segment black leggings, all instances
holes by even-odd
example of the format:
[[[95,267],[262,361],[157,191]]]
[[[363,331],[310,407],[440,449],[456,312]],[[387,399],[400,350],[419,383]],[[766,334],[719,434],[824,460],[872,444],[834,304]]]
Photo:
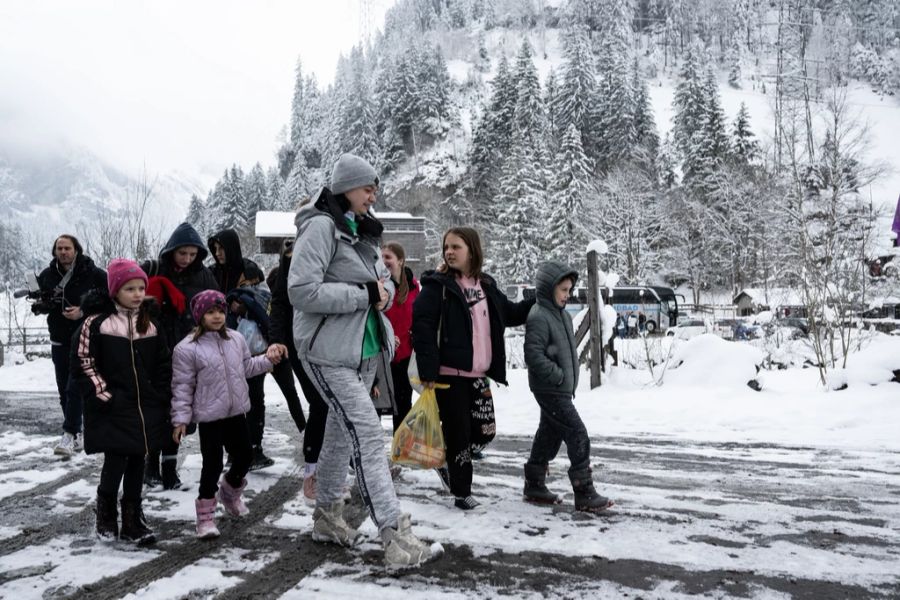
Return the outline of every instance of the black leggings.
[[[218,481],[223,468],[223,448],[228,452],[231,459],[231,465],[224,477],[228,484],[235,488],[240,487],[249,469],[252,458],[252,451],[247,418],[243,414],[211,422],[199,423],[198,427],[202,460],[199,494],[200,499],[214,498],[218,489]]]
[[[395,412],[393,416],[393,431],[396,431],[411,408],[412,396],[413,390],[409,382],[408,371],[410,356],[404,359],[390,364],[391,368],[392,380],[394,385],[395,407]]]
[[[272,375],[278,385],[284,396],[291,415],[297,429],[298,433],[303,432],[306,426],[306,420],[294,381],[294,375],[291,368],[294,361],[282,361],[277,365],[275,365],[272,371]]]
[[[144,468],[144,454],[130,454],[126,455],[107,452],[104,456],[104,461],[101,472],[100,481],[97,490],[100,495],[116,498],[121,482],[123,491],[122,498],[126,500],[140,500],[142,491]]]
[[[309,405],[309,414],[304,432],[303,446],[304,460],[308,465],[317,463],[324,439],[328,408],[306,372],[303,368],[298,356],[292,345],[289,349],[289,356],[294,372],[299,380],[302,392]]]
[[[252,446],[257,447],[261,446],[264,431],[265,421],[265,395],[264,391],[265,373],[257,376],[247,379],[249,390],[249,397],[251,406],[246,416],[246,420],[250,431],[250,439]]]

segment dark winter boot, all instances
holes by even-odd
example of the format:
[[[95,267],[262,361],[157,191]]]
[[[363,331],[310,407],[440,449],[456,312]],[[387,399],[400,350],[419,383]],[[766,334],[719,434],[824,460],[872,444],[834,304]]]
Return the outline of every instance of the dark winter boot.
[[[254,471],[266,468],[271,466],[274,464],[274,460],[265,455],[261,446],[253,446],[253,458],[249,470]]]
[[[162,481],[163,489],[166,490],[181,489],[182,485],[177,470],[177,455],[162,455]]]
[[[150,488],[159,488],[163,483],[160,473],[160,455],[159,451],[151,451],[147,456],[145,461],[144,476],[143,483]]]
[[[586,468],[575,471],[570,471],[569,476],[574,490],[575,506],[576,511],[595,512],[601,512],[614,505],[609,499],[598,494],[595,489],[592,478],[592,473],[590,468]]]
[[[531,502],[539,504],[556,504],[561,503],[562,498],[549,491],[545,484],[546,472],[546,466],[537,464],[526,463],[524,467],[525,479],[523,498],[526,502]]]
[[[124,497],[121,501],[122,525],[120,535],[120,540],[133,542],[140,546],[156,543],[155,533],[148,527],[143,514],[141,506],[141,500],[126,500]]]
[[[116,504],[116,497],[104,494],[98,492],[97,496],[95,512],[96,518],[96,533],[99,539],[111,541],[117,539],[119,531],[118,524],[118,512]]]

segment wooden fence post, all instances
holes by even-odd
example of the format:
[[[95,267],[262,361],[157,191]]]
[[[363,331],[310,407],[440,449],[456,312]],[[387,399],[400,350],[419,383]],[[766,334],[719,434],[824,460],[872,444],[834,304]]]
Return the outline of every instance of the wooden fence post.
[[[588,344],[590,351],[590,385],[592,390],[601,385],[601,378],[602,346],[599,308],[598,287],[598,253],[592,249],[587,255],[588,285],[587,293],[588,303],[588,318],[590,322],[590,327]]]

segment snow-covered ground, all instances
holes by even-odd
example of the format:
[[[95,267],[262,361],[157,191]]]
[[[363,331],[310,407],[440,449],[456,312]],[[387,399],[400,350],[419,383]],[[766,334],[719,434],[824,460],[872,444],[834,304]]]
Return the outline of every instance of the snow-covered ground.
[[[91,535],[91,512],[100,459],[83,455],[62,463],[50,452],[59,420],[53,394],[52,364],[47,360],[0,368],[0,414],[4,423],[34,422],[0,432],[0,540],[0,598],[62,597],[198,598],[213,597],[344,597],[395,598],[399,588],[416,597],[628,597],[679,598],[697,594],[708,597],[896,597],[899,593],[900,497],[900,388],[894,383],[856,384],[843,391],[824,391],[813,368],[765,372],[762,392],[747,388],[742,364],[752,352],[718,349],[711,361],[697,362],[690,351],[705,345],[681,346],[676,358],[685,362],[655,386],[647,372],[613,367],[593,392],[584,373],[576,403],[594,441],[593,463],[601,491],[618,503],[606,517],[586,517],[572,512],[565,449],[552,464],[548,487],[566,497],[566,504],[551,510],[521,502],[521,471],[539,415],[522,370],[510,371],[510,386],[494,388],[498,437],[475,467],[474,493],[485,502],[485,511],[471,515],[451,508],[433,473],[405,469],[396,485],[403,509],[412,514],[418,534],[445,546],[447,555],[417,572],[399,576],[383,571],[375,529],[368,520],[361,527],[367,540],[351,553],[312,543],[309,537],[312,509],[300,495],[302,458],[297,437],[277,387],[268,379],[266,448],[276,459],[275,467],[249,475],[249,518],[241,523],[222,520],[223,538],[205,545],[192,540],[194,490],[148,493],[145,508],[161,540],[154,548],[137,550],[120,544],[98,544]],[[196,436],[188,437],[181,479],[196,485],[200,466]],[[897,357],[897,346],[874,346]]]

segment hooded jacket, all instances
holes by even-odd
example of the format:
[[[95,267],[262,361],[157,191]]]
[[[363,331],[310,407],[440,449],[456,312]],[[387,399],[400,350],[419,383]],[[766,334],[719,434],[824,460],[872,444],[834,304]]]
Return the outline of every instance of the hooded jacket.
[[[530,389],[535,393],[561,394],[574,397],[579,378],[578,355],[572,320],[565,307],[557,304],[554,297],[554,289],[564,278],[571,277],[577,280],[577,271],[560,262],[547,262],[540,265],[535,281],[536,303],[528,314],[524,347]]]
[[[170,406],[171,358],[167,344],[154,318],[143,335],[137,331],[138,310],[125,309],[100,292],[91,292],[84,299],[82,310],[87,316],[73,339],[72,373],[84,402],[84,440],[86,453],[111,452],[121,454],[143,454],[161,448],[170,441],[171,432],[168,416]],[[146,303],[150,308],[155,302],[149,299]]]
[[[258,265],[251,260],[243,257],[238,234],[233,229],[225,229],[210,237],[207,243],[210,253],[214,259],[214,263],[211,270],[220,292],[226,294],[232,290],[245,285],[255,285],[265,280],[264,274]],[[221,245],[225,250],[226,264],[222,265],[215,261],[215,243]]]
[[[453,272],[428,271],[422,274],[420,291],[413,307],[412,330],[412,343],[415,351],[419,376],[422,381],[437,381],[440,366],[444,366],[464,371],[471,371],[473,360],[473,326],[469,307]],[[480,281],[488,303],[492,352],[491,363],[486,375],[497,382],[506,385],[506,361],[504,331],[507,326],[516,326],[524,324],[534,300],[524,300],[518,303],[511,302],[498,288],[493,278],[483,272]],[[440,340],[436,339],[440,329]]]
[[[228,339],[222,338],[218,332],[206,332],[195,340],[191,337],[185,338],[175,347],[173,362],[171,420],[173,426],[214,421],[247,413],[250,408],[249,391],[247,379],[271,371],[272,363],[263,355],[252,357],[247,344],[241,333],[228,329]]]
[[[158,260],[145,261],[141,266],[149,277],[159,276],[168,279],[184,297],[185,308],[180,312],[164,299],[161,299],[160,325],[164,331],[169,344],[170,350],[193,329],[195,325],[189,309],[191,299],[198,293],[210,289],[218,289],[215,278],[203,262],[208,255],[205,245],[196,230],[189,223],[181,223],[174,231],[160,252]],[[184,246],[195,246],[198,251],[196,258],[186,269],[178,270],[174,261],[174,250]]]
[[[362,347],[367,316],[378,302],[377,280],[382,278],[389,297],[387,310],[394,296],[394,288],[389,271],[381,260],[380,245],[381,225],[370,213],[358,218],[357,234],[353,234],[343,215],[349,208],[349,202],[341,195],[335,196],[325,187],[315,203],[306,205],[297,214],[295,221],[298,231],[288,277],[288,295],[295,310],[293,329],[295,343],[298,354],[313,363],[328,366],[358,369],[362,361]],[[377,312],[383,356],[389,361],[393,356],[393,328],[383,312]]]
[[[107,275],[104,270],[96,266],[92,259],[79,253],[76,258],[72,267],[73,271],[72,276],[63,289],[61,302],[56,301],[52,302],[52,308],[47,316],[47,321],[51,342],[57,344],[69,345],[73,335],[82,321],[67,319],[62,312],[64,306],[80,306],[84,295],[93,290],[103,293],[107,293]],[[38,277],[38,283],[41,290],[46,291],[53,290],[63,279],[65,272],[60,269],[55,257],[48,267],[41,272]]]

